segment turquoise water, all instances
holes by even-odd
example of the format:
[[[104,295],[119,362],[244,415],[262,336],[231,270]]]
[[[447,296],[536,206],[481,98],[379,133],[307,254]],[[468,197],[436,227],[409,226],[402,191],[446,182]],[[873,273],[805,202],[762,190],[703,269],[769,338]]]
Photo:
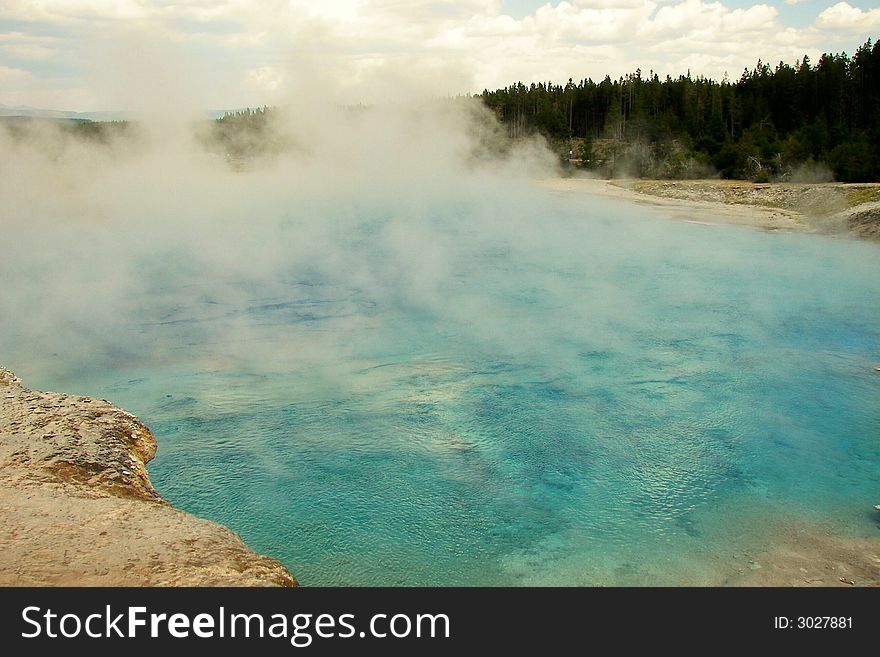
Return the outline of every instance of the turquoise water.
[[[172,243],[126,232],[125,287],[107,292],[119,307],[112,313],[96,294],[62,331],[31,328],[44,307],[10,318],[0,344],[3,361],[31,385],[105,397],[136,413],[155,431],[160,451],[148,469],[159,492],[177,506],[228,525],[256,549],[279,558],[307,585],[604,584],[715,583],[749,542],[763,538],[783,516],[833,523],[840,533],[876,535],[872,506],[880,501],[880,342],[880,248],[847,239],[675,222],[657,210],[616,202],[525,190],[503,201],[466,194],[447,202],[414,208],[313,206],[252,219],[256,228],[226,227],[210,235],[184,232]]]

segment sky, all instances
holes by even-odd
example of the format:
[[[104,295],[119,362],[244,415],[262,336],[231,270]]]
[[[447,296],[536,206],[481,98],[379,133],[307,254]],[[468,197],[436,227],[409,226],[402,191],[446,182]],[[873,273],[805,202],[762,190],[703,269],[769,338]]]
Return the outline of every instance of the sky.
[[[343,103],[370,103],[414,97],[468,94],[522,82],[613,77],[636,71],[735,78],[758,61],[793,63],[806,54],[815,62],[822,52],[852,52],[861,44],[880,35],[880,8],[875,0],[719,0],[572,0],[561,2],[533,0],[201,0],[0,0],[0,104],[75,111],[134,110],[174,106],[194,111],[280,104],[315,94]]]

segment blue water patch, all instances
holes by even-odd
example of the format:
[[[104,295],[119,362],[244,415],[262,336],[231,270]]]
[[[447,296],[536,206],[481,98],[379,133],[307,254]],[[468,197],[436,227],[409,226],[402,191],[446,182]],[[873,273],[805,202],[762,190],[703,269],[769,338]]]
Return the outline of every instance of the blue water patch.
[[[330,216],[339,236],[322,252],[282,259],[269,270],[199,278],[191,262],[182,266],[183,285],[166,260],[161,268],[145,257],[135,311],[125,316],[125,349],[96,362],[73,354],[44,360],[2,344],[27,383],[107,397],[140,416],[154,430],[160,449],[149,471],[160,493],[179,507],[233,527],[253,548],[282,559],[304,584],[408,585],[527,584],[699,584],[692,572],[725,568],[738,539],[756,528],[735,520],[795,513],[857,535],[877,530],[863,510],[880,501],[880,376],[872,370],[880,358],[880,253],[876,245],[813,235],[772,234],[736,227],[676,223],[649,209],[545,196],[493,208],[480,200],[458,200],[414,218],[389,211]],[[298,242],[307,223],[286,219],[278,225],[276,249]]]

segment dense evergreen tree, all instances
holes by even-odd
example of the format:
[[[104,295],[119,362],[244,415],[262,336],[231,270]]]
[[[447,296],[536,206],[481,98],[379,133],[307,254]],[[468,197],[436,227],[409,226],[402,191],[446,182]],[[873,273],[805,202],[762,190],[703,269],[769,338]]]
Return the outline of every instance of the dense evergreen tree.
[[[209,133],[201,135],[203,142],[207,148],[223,153],[228,158],[234,159],[280,151],[287,147],[287,143],[280,143],[279,139],[270,129],[272,110],[267,107],[253,109],[249,108],[226,113],[220,118],[214,121]]]
[[[880,44],[868,41],[851,57],[844,53],[823,55],[814,66],[806,56],[794,66],[781,62],[774,68],[759,60],[754,70],[745,70],[735,83],[685,75],[661,80],[652,70],[646,78],[640,70],[614,81],[607,76],[599,84],[590,79],[558,85],[550,82],[527,85],[520,83],[480,94],[482,101],[496,113],[512,138],[538,132],[561,146],[560,151],[568,154],[572,138],[579,143],[575,155],[584,165],[614,173],[676,177],[705,174],[710,165],[724,177],[761,179],[788,179],[800,166],[825,162],[839,181],[880,180]]]

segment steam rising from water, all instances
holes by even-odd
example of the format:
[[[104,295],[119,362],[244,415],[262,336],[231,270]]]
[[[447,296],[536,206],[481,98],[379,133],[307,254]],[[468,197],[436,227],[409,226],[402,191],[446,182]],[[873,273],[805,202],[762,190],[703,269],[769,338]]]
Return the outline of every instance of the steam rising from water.
[[[134,138],[98,148],[62,139],[50,130],[0,145],[5,175],[0,180],[5,249],[0,264],[0,359],[33,386],[105,396],[137,413],[156,431],[161,451],[151,471],[160,492],[176,504],[233,526],[252,546],[284,559],[304,583],[412,584],[523,583],[713,583],[742,535],[783,510],[840,522],[844,532],[866,532],[871,524],[859,510],[873,500],[879,475],[877,378],[870,370],[880,339],[876,297],[880,276],[876,246],[809,235],[769,235],[740,228],[676,223],[631,204],[552,194],[533,184],[533,177],[552,173],[552,159],[536,144],[502,158],[492,118],[464,101],[437,108],[398,106],[359,112],[303,109],[277,121],[277,134],[298,146],[288,154],[254,161],[239,172],[198,146],[188,126],[144,126]]]
[[[64,363],[156,362],[183,346],[197,350],[213,338],[199,313],[222,314],[253,299],[255,292],[268,301],[288,294],[291,276],[322,276],[376,304],[399,299],[426,305],[442,303],[444,279],[451,274],[456,245],[431,227],[441,206],[465,204],[477,212],[471,231],[485,240],[493,227],[510,221],[527,174],[552,171],[552,158],[537,146],[526,146],[505,160],[491,159],[496,126],[483,110],[468,101],[451,101],[446,106],[393,106],[355,112],[336,107],[306,108],[273,121],[277,139],[295,144],[290,153],[249,162],[245,171],[237,172],[222,158],[209,154],[196,143],[191,126],[163,123],[140,126],[136,134],[105,147],[71,139],[49,126],[35,126],[23,142],[0,134],[4,173],[0,186],[7,244],[16,244],[0,265],[4,280],[17,282],[0,298],[0,312],[12,322],[22,354],[64,354]],[[223,357],[262,358],[251,338],[261,327],[248,316],[231,313],[223,325],[224,343],[248,347]],[[139,322],[190,322],[188,344],[174,331],[167,342],[152,335],[142,341],[127,328]],[[361,239],[382,247],[379,260],[358,245]],[[311,349],[308,358],[321,358]]]

